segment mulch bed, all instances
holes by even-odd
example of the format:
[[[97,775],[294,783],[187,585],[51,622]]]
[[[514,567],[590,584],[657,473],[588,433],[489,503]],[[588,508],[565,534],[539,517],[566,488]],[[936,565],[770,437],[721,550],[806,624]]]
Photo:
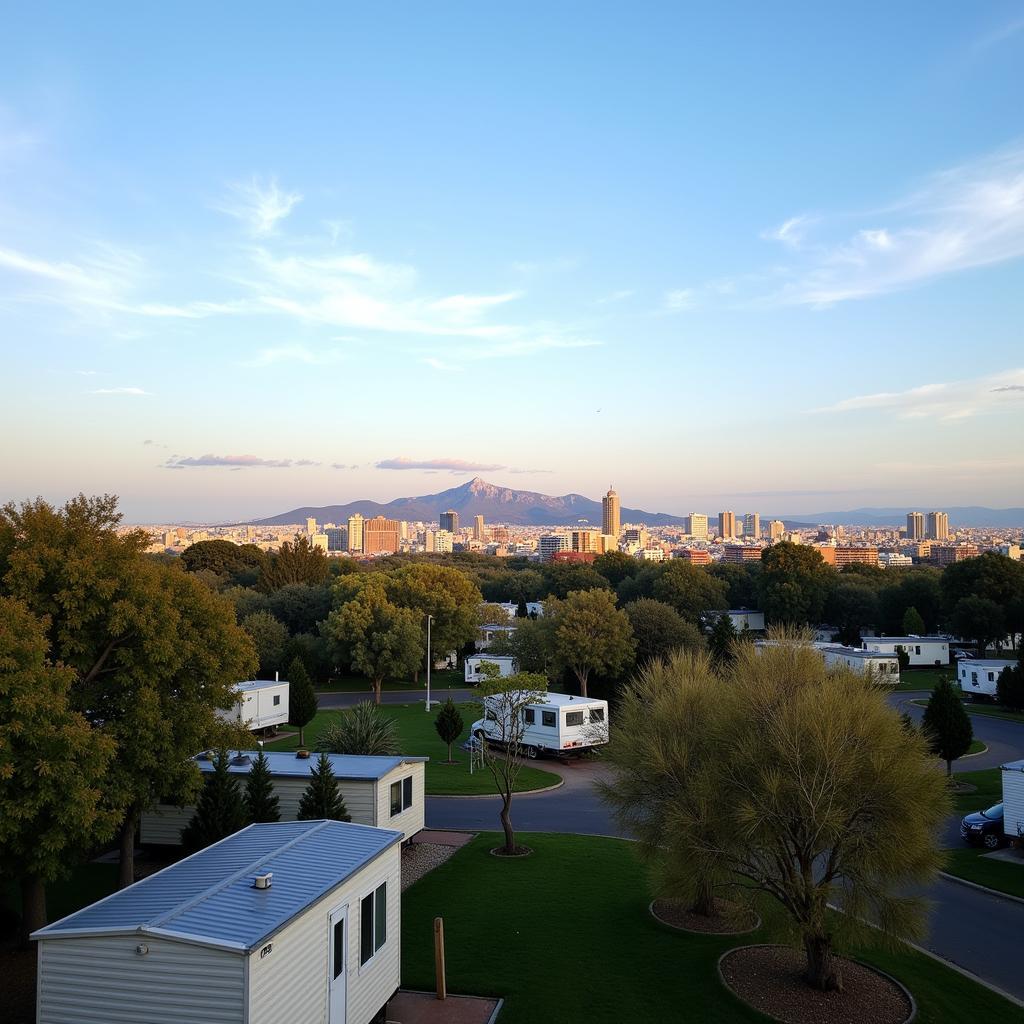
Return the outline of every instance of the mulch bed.
[[[913,1003],[899,985],[864,965],[842,958],[837,958],[843,985],[843,992],[819,992],[809,987],[802,979],[805,963],[804,953],[786,946],[746,946],[726,953],[719,962],[720,972],[728,988],[740,999],[754,1008],[787,1024],[904,1024],[914,1011]]]
[[[511,859],[529,856],[533,853],[532,848],[525,846],[516,846],[513,853],[506,853],[503,847],[497,847],[493,848],[489,851],[492,856]]]
[[[657,899],[651,905],[650,910],[655,919],[671,927],[684,931],[719,935],[742,934],[755,930],[761,923],[756,914],[731,900],[715,899],[715,915],[707,916],[696,913],[690,909],[681,901],[666,899]]]

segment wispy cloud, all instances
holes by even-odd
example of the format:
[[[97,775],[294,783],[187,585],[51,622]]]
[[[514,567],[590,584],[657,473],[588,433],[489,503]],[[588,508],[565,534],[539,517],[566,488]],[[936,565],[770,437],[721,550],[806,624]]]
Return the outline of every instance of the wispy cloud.
[[[620,302],[632,297],[636,291],[632,289],[620,289],[611,292],[595,300],[597,305],[608,305]]]
[[[808,221],[795,217],[769,235],[785,243],[803,261],[784,270],[782,288],[768,300],[776,303],[821,306],[903,290],[955,272],[1004,262],[1024,257],[1024,145],[1017,145],[935,175],[915,191],[870,216],[870,222],[838,237],[833,233],[852,219],[849,215],[816,222],[820,229],[813,241],[803,231]]]
[[[1005,408],[1021,408],[1021,398],[1024,391],[1024,369],[1012,369],[994,375],[948,382],[927,384],[897,392],[882,392],[851,397],[815,411],[823,413],[847,413],[868,410],[891,410],[901,419],[935,418],[941,420],[954,421]]]
[[[89,393],[96,395],[112,395],[135,396],[147,396],[153,393],[136,386],[121,386],[123,387],[102,388],[93,390]]]
[[[803,241],[809,227],[814,223],[814,219],[806,215],[800,215],[788,219],[776,227],[765,230],[761,234],[762,239],[780,242],[791,248],[799,248]]]
[[[663,298],[663,309],[668,312],[680,312],[692,309],[695,304],[696,298],[694,290],[690,288],[684,289],[674,289],[666,292]]]
[[[252,358],[244,361],[243,365],[256,368],[267,367],[290,362],[313,366],[320,366],[334,364],[344,359],[346,355],[345,351],[337,348],[318,350],[313,350],[301,344],[263,349]]]
[[[464,367],[450,363],[435,357],[428,356],[420,358],[422,363],[438,371],[445,372],[461,372]]]
[[[972,55],[976,56],[994,46],[998,45],[1010,38],[1024,32],[1024,18],[1016,18],[978,38],[971,47]]]
[[[246,225],[251,234],[258,237],[273,234],[278,223],[287,217],[303,197],[300,193],[283,191],[274,177],[265,183],[254,176],[249,182],[233,183],[229,185],[227,195],[214,204],[214,208],[239,220]]]
[[[268,459],[250,455],[216,455],[207,453],[196,457],[173,456],[163,464],[163,468],[219,467],[240,468],[289,468],[319,466],[320,462],[307,459]]]
[[[498,464],[479,463],[458,459],[445,458],[421,460],[415,460],[403,457],[396,457],[375,462],[376,469],[389,470],[449,471],[455,473],[485,472],[503,470],[505,466]]]

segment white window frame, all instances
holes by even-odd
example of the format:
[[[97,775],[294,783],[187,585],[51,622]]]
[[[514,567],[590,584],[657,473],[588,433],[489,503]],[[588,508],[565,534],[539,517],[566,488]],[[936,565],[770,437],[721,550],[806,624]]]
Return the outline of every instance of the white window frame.
[[[387,878],[359,898],[359,974],[372,967],[381,951],[386,948],[390,940],[387,925],[387,904],[388,900],[387,885]],[[370,957],[363,962],[363,927],[364,901],[370,897],[372,901],[372,938],[371,943],[374,948]],[[384,918],[385,936],[383,941],[378,946],[376,941],[377,909],[378,893],[384,888]]]
[[[389,789],[389,809],[391,818],[398,816],[411,808],[414,803],[414,790],[413,775],[410,774],[391,783]],[[399,798],[400,810],[394,810],[393,791],[396,786],[400,787]]]

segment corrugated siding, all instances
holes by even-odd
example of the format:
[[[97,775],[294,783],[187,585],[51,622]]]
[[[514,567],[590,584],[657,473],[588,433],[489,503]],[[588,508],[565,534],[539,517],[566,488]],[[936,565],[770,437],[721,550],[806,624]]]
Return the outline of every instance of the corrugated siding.
[[[1017,829],[1024,829],[1024,772],[1017,770],[1003,770],[1001,774],[1002,778],[1003,801],[1004,807],[1004,831],[1007,836],[1016,837],[1020,834]]]
[[[425,827],[425,765],[421,763],[405,764],[390,772],[378,782],[377,801],[378,827],[402,831],[406,839],[410,838]],[[390,813],[390,788],[392,783],[401,780],[411,775],[413,779],[413,798],[412,807],[393,817]]]
[[[374,863],[313,905],[298,918],[271,938],[273,953],[261,959],[257,950],[250,958],[250,1024],[277,1024],[286,1020],[314,1024],[326,1021],[329,965],[329,916],[339,906],[348,905],[347,1024],[369,1024],[400,983],[400,883],[401,879],[400,848],[396,845],[381,855]],[[363,969],[359,968],[360,900],[386,880],[388,891],[388,940],[375,959]]]
[[[187,826],[195,810],[193,806],[181,808],[170,805],[159,804],[151,810],[143,813],[140,825],[140,835],[142,844],[167,845],[179,845],[181,841],[181,831]]]
[[[224,951],[165,940],[130,935],[43,940],[38,943],[39,987],[38,1024],[117,1024],[121,1022],[156,1024],[242,1024],[244,1016],[244,957]],[[143,957],[134,952],[140,941],[149,947],[149,953]]]

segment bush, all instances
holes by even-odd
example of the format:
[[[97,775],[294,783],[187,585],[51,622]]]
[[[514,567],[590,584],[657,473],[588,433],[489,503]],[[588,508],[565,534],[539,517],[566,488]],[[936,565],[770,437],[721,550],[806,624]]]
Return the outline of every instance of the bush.
[[[342,712],[339,718],[321,731],[316,743],[316,750],[323,752],[354,755],[379,755],[388,756],[400,754],[400,748],[396,721],[371,702],[362,702],[350,710]]]

